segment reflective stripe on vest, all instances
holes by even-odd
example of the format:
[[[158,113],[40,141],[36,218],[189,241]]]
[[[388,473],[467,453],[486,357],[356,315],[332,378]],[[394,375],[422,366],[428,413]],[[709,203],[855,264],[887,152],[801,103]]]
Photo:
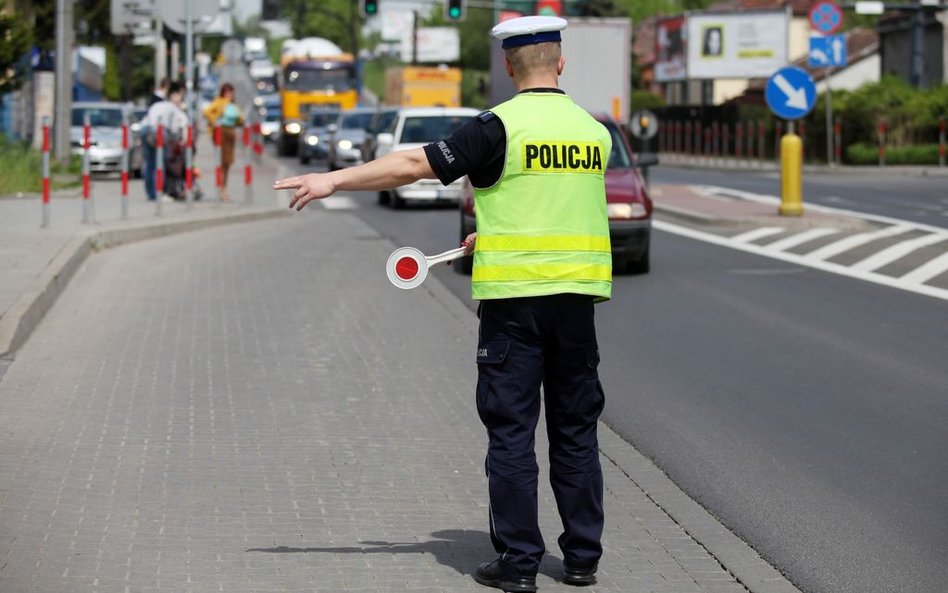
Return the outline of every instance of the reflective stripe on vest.
[[[574,251],[611,252],[611,245],[609,237],[593,236],[515,236],[511,235],[503,236],[484,236],[478,235],[476,244],[478,250],[486,252],[491,251]]]

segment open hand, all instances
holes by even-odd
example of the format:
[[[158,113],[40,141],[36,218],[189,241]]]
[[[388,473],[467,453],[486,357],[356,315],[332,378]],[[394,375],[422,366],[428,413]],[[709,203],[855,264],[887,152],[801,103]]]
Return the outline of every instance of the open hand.
[[[302,210],[310,201],[327,197],[333,194],[335,189],[327,174],[316,173],[288,178],[276,181],[272,188],[276,190],[296,190],[289,204],[290,209]]]

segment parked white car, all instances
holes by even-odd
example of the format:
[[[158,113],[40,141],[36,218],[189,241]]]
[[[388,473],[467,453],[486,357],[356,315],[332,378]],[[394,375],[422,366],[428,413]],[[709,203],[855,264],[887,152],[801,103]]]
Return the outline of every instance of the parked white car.
[[[478,114],[478,110],[470,108],[405,108],[400,110],[392,133],[382,132],[376,135],[377,147],[375,156],[380,157],[391,152],[416,148],[447,137]],[[414,183],[388,191],[379,193],[379,204],[389,204],[395,209],[404,207],[407,200],[420,201],[457,203],[460,195],[462,180],[460,179],[445,187],[436,179],[423,179]]]

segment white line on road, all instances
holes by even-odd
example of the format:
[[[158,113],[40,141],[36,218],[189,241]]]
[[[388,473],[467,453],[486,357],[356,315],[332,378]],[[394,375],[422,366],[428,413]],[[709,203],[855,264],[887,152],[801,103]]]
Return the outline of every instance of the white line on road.
[[[815,239],[838,232],[837,228],[817,228],[808,230],[785,238],[765,246],[768,250],[782,251],[800,245]]]
[[[917,283],[906,282],[901,278],[895,278],[865,271],[857,271],[845,266],[829,262],[811,259],[807,257],[785,252],[769,251],[767,248],[752,244],[734,241],[733,239],[653,219],[652,225],[655,229],[677,235],[762,256],[845,276],[944,300],[948,300],[948,290]]]
[[[927,263],[904,275],[900,279],[905,282],[922,284],[947,271],[948,271],[948,253],[944,253],[927,262]]]
[[[823,260],[828,259],[837,255],[878,239],[889,237],[904,233],[912,229],[908,226],[892,226],[880,230],[852,235],[829,244],[812,252],[806,254],[806,258],[811,258],[817,260]]]
[[[741,243],[750,243],[755,240],[783,232],[783,227],[761,227],[734,236],[730,238],[733,241]]]
[[[878,252],[850,266],[854,271],[872,271],[880,268],[905,256],[916,250],[929,245],[935,244],[948,239],[948,233],[940,232],[900,242],[888,248]]]

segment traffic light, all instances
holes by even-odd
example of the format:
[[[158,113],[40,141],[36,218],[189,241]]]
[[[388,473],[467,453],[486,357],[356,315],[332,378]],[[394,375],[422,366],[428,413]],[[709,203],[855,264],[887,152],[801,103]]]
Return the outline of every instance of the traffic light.
[[[377,15],[379,10],[379,4],[378,0],[360,0],[360,14],[365,18],[371,17]]]
[[[261,17],[262,20],[278,20],[280,17],[279,0],[263,0],[262,4]]]
[[[444,9],[444,19],[449,22],[459,22],[465,20],[466,16],[466,0],[445,0]]]

